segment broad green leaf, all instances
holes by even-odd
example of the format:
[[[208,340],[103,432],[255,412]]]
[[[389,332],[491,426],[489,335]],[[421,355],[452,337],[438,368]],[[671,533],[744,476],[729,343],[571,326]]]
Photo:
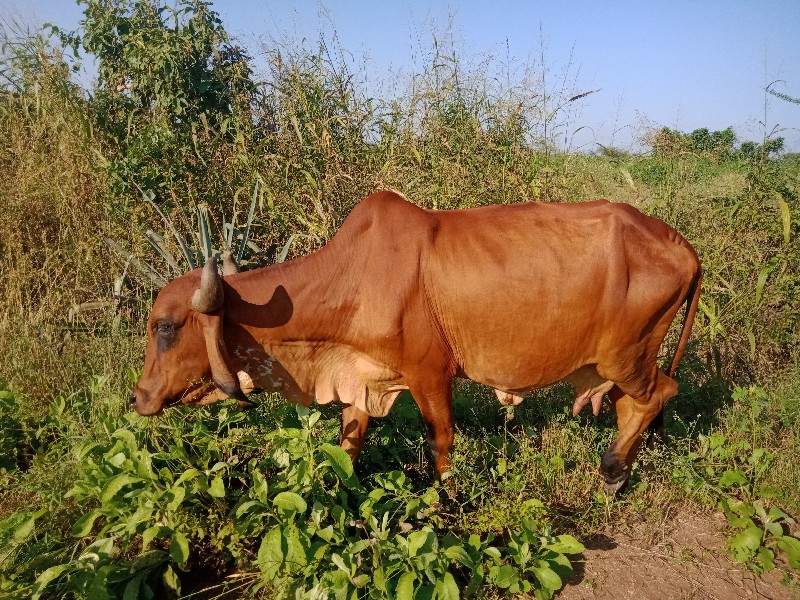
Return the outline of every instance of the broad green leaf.
[[[158,549],[145,551],[133,560],[130,566],[130,572],[144,571],[150,569],[155,566],[162,564],[168,561],[168,554],[162,550]]]
[[[221,498],[225,498],[225,490],[222,475],[217,475],[212,481],[208,488],[208,492],[212,497]]]
[[[280,509],[288,511],[293,511],[299,513],[305,513],[307,506],[306,502],[298,493],[285,491],[277,494],[273,500],[274,505]]]
[[[98,498],[101,504],[108,504],[120,490],[127,485],[143,481],[140,478],[126,473],[122,473],[113,477],[106,482]]]
[[[423,530],[419,531],[413,531],[408,536],[408,553],[411,558],[417,555],[421,549],[430,543],[432,543],[432,538],[435,539],[435,534],[429,530]]]
[[[32,533],[37,515],[41,517],[42,511],[32,514],[24,512],[15,513],[0,523],[0,542],[5,542],[4,538],[10,537],[15,544],[19,544],[26,540]],[[7,532],[11,532],[9,537]]]
[[[724,489],[726,489],[736,485],[742,486],[747,484],[747,478],[741,471],[728,469],[723,474],[720,479],[720,486]]]
[[[295,571],[300,568],[307,565],[307,559],[308,541],[306,536],[302,533],[298,527],[293,524],[289,524],[283,529],[282,536],[282,542],[285,543],[285,561],[291,570]]]
[[[558,535],[555,542],[547,545],[546,547],[551,550],[563,554],[580,554],[585,550],[584,546],[575,538],[572,535]]]
[[[121,468],[127,459],[128,461],[128,456],[124,452],[120,452],[109,458],[106,458],[106,462],[117,468]]]
[[[337,568],[346,573],[350,576],[351,574],[351,570],[349,566],[345,562],[343,558],[337,553],[333,553],[330,558],[333,563]]]
[[[396,600],[413,600],[415,587],[414,584],[416,580],[416,575],[412,572],[406,572],[400,576],[395,593]]]
[[[115,546],[115,542],[117,538],[113,537],[99,539],[87,546],[78,558],[81,560],[91,560],[96,561],[100,559],[107,559],[117,555],[117,550]]]
[[[388,597],[389,595],[389,591],[387,587],[386,575],[382,566],[379,563],[371,573],[371,587],[383,593],[383,596]]]
[[[469,568],[474,568],[474,562],[464,548],[460,546],[451,546],[443,550],[443,554],[450,559],[459,563]]]
[[[31,600],[38,600],[47,586],[71,568],[73,567],[69,562],[68,564],[56,565],[47,569],[38,576],[32,587],[32,591]]]
[[[263,507],[263,504],[261,502],[254,500],[250,500],[243,503],[237,507],[234,513],[237,518],[241,518],[245,514],[252,509],[256,507]]]
[[[436,489],[432,487],[428,487],[422,495],[422,499],[428,507],[436,504],[440,502],[440,497]]]
[[[559,590],[563,584],[561,579],[556,572],[548,567],[534,567],[533,571],[536,577],[544,589],[554,591]]]
[[[546,559],[548,565],[563,581],[572,577],[573,573],[573,568],[571,563],[565,554],[556,554],[554,557]]]
[[[265,476],[259,470],[254,470],[252,474],[252,482],[251,493],[254,493],[258,500],[263,503],[268,503],[268,485]]]
[[[225,469],[229,467],[228,463],[227,463],[223,461],[218,461],[220,462],[215,463],[211,469],[210,468],[209,474],[212,473]],[[228,409],[224,409],[222,410],[226,410]]]
[[[758,550],[757,556],[757,560],[761,567],[766,571],[772,571],[775,567],[774,556],[774,552],[770,549],[762,545]]]
[[[756,513],[762,522],[768,522],[768,517],[762,501],[756,500],[752,502],[752,505],[756,511]]]
[[[174,531],[171,537],[171,542],[169,550],[169,554],[178,565],[184,564],[189,559],[189,545],[186,537],[182,532]]]
[[[143,549],[146,549],[152,541],[154,539],[161,534],[161,532],[164,527],[159,524],[155,524],[145,530],[142,534],[142,545]]]
[[[352,589],[350,585],[350,577],[342,571],[337,570],[335,571],[328,571],[324,573],[320,579],[321,587],[331,595],[327,597],[331,600],[348,600],[353,597],[349,593]]]
[[[346,452],[341,447],[326,443],[320,446],[320,451],[326,455],[329,463],[341,481],[350,488],[354,476],[354,472],[352,460]]]
[[[483,585],[485,572],[483,565],[478,565],[477,568],[472,571],[472,574],[464,592],[465,597],[470,598],[476,595],[478,589]]]
[[[778,521],[782,520],[790,523],[794,523],[794,520],[786,513],[777,507],[771,507],[768,513],[768,517],[770,521]]]
[[[171,565],[167,565],[162,577],[162,580],[166,588],[179,596],[181,587],[180,580],[177,574],[174,570]]]
[[[257,563],[262,573],[269,579],[275,578],[283,562],[284,555],[282,549],[282,535],[280,526],[274,526],[264,537],[260,545],[257,557]]]
[[[789,536],[782,536],[778,542],[778,547],[786,553],[789,566],[795,569],[800,569],[800,539]]]
[[[177,486],[187,481],[189,481],[197,477],[200,473],[200,471],[194,468],[189,468],[180,475],[173,485]]]
[[[91,531],[96,519],[102,515],[101,509],[95,509],[83,515],[73,526],[71,532],[73,536],[80,538],[87,536]]]
[[[497,567],[493,567],[490,569],[490,573],[493,577],[497,586],[501,588],[508,588],[514,584],[519,580],[519,575],[517,570],[513,567],[509,565],[504,565]]]
[[[134,434],[131,430],[122,428],[114,431],[112,435],[113,438],[120,440],[124,442],[127,448],[134,451],[138,449],[138,445]]]
[[[142,584],[150,574],[148,571],[143,571],[131,579],[125,586],[122,600],[139,600]]]
[[[730,538],[727,544],[732,559],[737,562],[745,562],[751,559],[756,553],[761,544],[762,538],[762,533],[761,529],[752,525]]]
[[[173,511],[177,510],[185,498],[186,491],[184,487],[180,486],[173,486],[170,490],[166,492],[164,496],[168,501],[166,506],[168,510]],[[223,497],[224,495],[224,488],[223,490]]]
[[[496,560],[499,560],[501,557],[501,553],[499,549],[493,546],[492,546],[484,548],[484,552],[485,554],[490,556]]]
[[[364,550],[371,547],[374,541],[373,539],[365,539],[357,541],[349,546],[349,553],[353,556],[357,555]]]
[[[444,600],[459,600],[460,596],[458,586],[453,576],[450,572],[446,572],[443,578],[436,582],[435,590],[437,599]]]

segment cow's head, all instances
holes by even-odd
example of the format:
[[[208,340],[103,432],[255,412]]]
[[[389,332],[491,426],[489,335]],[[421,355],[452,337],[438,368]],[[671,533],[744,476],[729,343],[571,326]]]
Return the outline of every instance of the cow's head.
[[[244,405],[249,404],[233,371],[223,338],[223,325],[225,306],[222,279],[217,270],[216,260],[210,257],[201,271],[196,270],[172,281],[160,291],[148,322],[148,335],[143,374],[130,398],[131,407],[144,416],[159,414],[165,407],[178,403],[189,404],[206,403],[227,397],[234,397]]]

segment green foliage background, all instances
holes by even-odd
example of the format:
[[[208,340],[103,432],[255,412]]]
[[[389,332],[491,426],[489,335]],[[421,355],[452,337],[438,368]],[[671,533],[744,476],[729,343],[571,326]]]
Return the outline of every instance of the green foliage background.
[[[46,597],[143,598],[192,592],[312,595],[336,588],[342,597],[452,597],[510,592],[548,597],[568,579],[579,539],[634,518],[656,525],[677,506],[725,513],[730,525],[729,553],[753,572],[784,568],[791,586],[799,554],[792,515],[799,513],[800,319],[800,162],[776,136],[741,142],[732,129],[684,133],[661,128],[644,133],[652,152],[640,156],[607,147],[592,155],[557,150],[574,127],[569,107],[579,100],[563,81],[548,89],[545,77],[498,78],[435,45],[400,94],[371,98],[339,47],[324,36],[311,48],[284,44],[259,50],[264,72],[255,74],[250,52],[231,43],[210,3],[198,1],[82,0],[86,16],[76,33],[51,27],[39,35],[3,30],[0,103],[0,383],[0,598]],[[569,390],[554,388],[524,402],[510,423],[485,388],[464,382],[456,388],[456,471],[446,488],[432,484],[419,414],[407,396],[375,427],[355,473],[336,451],[336,412],[300,414],[278,398],[266,398],[259,411],[242,415],[220,406],[145,421],[126,413],[125,400],[143,359],[143,327],[159,276],[168,279],[183,267],[176,259],[241,244],[251,267],[303,254],[325,244],[358,200],[383,187],[395,188],[422,206],[443,209],[538,199],[571,203],[601,197],[629,203],[677,227],[699,251],[705,271],[701,308],[679,376],[682,394],[667,409],[668,448],[643,456],[627,496],[613,503],[596,494],[599,456],[614,436],[614,418],[606,408],[598,419],[568,417]],[[92,56],[98,61],[98,86],[84,90],[72,71]],[[365,585],[380,572],[383,584]]]

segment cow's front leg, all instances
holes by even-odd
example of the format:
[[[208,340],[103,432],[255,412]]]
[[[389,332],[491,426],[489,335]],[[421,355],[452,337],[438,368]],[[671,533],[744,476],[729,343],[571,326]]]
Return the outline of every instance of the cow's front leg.
[[[363,447],[369,423],[369,414],[352,405],[344,405],[342,413],[342,417],[340,437],[340,445],[350,457],[353,462],[356,461]]]
[[[451,470],[450,453],[453,445],[454,433],[452,392],[452,381],[447,381],[447,383],[431,388],[423,386],[408,386],[421,412],[426,429],[427,438],[434,458],[436,473],[440,477]]]

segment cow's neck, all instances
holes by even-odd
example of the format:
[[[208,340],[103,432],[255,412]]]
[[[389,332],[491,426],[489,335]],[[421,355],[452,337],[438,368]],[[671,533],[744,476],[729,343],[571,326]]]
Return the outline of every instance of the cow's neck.
[[[323,249],[305,257],[277,265],[242,273],[226,280],[230,287],[226,287],[226,322],[232,326],[225,332],[232,360],[238,363],[235,368],[246,369],[258,387],[280,390],[291,399],[307,404],[325,371],[337,347],[348,340],[355,309],[354,299],[359,297],[348,286],[348,278],[341,276],[346,265],[348,272],[353,265],[342,259],[342,252],[333,252],[330,244]]]

